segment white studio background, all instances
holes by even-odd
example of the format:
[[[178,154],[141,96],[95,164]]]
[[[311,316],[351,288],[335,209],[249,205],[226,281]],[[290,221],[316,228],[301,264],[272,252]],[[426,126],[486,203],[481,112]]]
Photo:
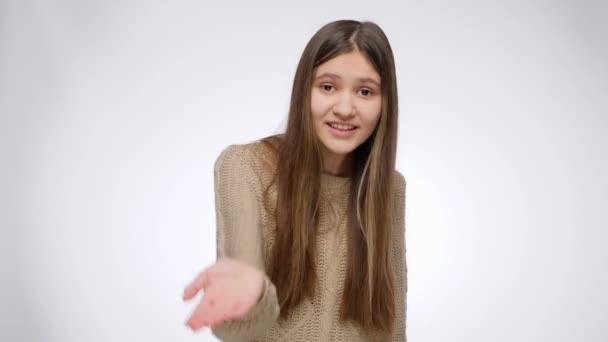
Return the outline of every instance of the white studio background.
[[[413,342],[608,341],[608,232],[608,95],[607,4],[600,1],[364,1],[248,2],[24,1],[2,1],[0,7],[0,97],[2,199],[0,341],[98,342],[105,341],[215,341],[207,330],[195,335],[183,325],[194,304],[181,302],[182,289],[196,273],[215,259],[215,239],[212,173],[215,157],[230,143],[244,143],[279,131],[286,116],[295,66],[308,39],[324,23],[343,18],[375,21],[386,31],[396,55],[401,109],[398,166],[408,180],[407,229],[409,275],[408,338]]]

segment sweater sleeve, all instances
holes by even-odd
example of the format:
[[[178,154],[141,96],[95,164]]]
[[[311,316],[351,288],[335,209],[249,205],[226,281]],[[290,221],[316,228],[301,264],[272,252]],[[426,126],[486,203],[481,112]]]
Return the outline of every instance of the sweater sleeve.
[[[252,164],[252,158],[243,145],[232,145],[221,152],[214,165],[214,185],[215,193],[217,257],[228,257],[236,259],[264,271],[261,218],[261,185]],[[213,334],[220,339],[227,342],[248,341],[262,334],[272,327],[279,315],[279,307],[276,292],[276,288],[265,273],[264,289],[261,297],[257,304],[244,316],[237,320],[223,322],[212,329]]]
[[[396,278],[395,287],[396,312],[395,329],[391,342],[406,342],[407,290],[407,271],[406,252],[405,229],[405,209],[406,187],[406,182],[404,177],[401,173],[397,172],[396,179],[396,202],[395,211],[396,223],[395,230],[397,235],[394,241],[393,265]]]

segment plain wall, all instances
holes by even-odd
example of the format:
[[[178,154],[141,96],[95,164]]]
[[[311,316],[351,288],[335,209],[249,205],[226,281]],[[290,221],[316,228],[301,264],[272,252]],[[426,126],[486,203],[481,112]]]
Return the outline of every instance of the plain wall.
[[[215,258],[215,218],[213,198],[213,162],[228,144],[248,142],[279,131],[286,117],[295,67],[306,42],[324,23],[343,18],[375,21],[386,31],[396,56],[400,102],[398,168],[407,177],[408,331],[409,341],[545,342],[568,341],[602,342],[608,340],[608,250],[605,246],[608,235],[608,65],[606,3],[598,1],[404,1],[206,2],[32,1],[2,1],[0,7],[0,110],[2,129],[2,263],[0,340],[65,342],[96,341],[214,341],[208,330],[195,335],[183,325],[194,305],[181,302],[182,288]]]

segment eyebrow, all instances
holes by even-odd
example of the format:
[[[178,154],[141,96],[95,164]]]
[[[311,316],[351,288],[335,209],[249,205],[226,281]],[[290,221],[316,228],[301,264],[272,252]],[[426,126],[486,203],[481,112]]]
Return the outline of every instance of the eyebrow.
[[[358,78],[357,81],[359,81],[363,83],[372,83],[378,87],[379,88],[381,87],[379,82],[372,78],[368,77],[364,77],[362,78]],[[334,79],[338,79],[342,78],[338,75],[333,73],[328,72],[324,72],[324,73],[316,77],[315,79],[326,77]]]

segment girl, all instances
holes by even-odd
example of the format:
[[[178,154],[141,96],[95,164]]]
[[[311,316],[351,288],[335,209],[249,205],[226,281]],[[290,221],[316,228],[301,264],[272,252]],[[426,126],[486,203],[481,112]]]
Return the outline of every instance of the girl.
[[[198,275],[184,291],[184,300],[192,299],[202,288],[205,295],[186,323],[193,331],[207,325],[218,338],[228,341],[405,341],[407,275],[405,255],[405,179],[395,168],[398,109],[396,78],[392,49],[383,31],[375,23],[340,20],[325,25],[309,41],[300,59],[294,80],[287,127],[284,133],[246,144],[228,146],[216,159],[214,173],[217,228],[217,262]]]

